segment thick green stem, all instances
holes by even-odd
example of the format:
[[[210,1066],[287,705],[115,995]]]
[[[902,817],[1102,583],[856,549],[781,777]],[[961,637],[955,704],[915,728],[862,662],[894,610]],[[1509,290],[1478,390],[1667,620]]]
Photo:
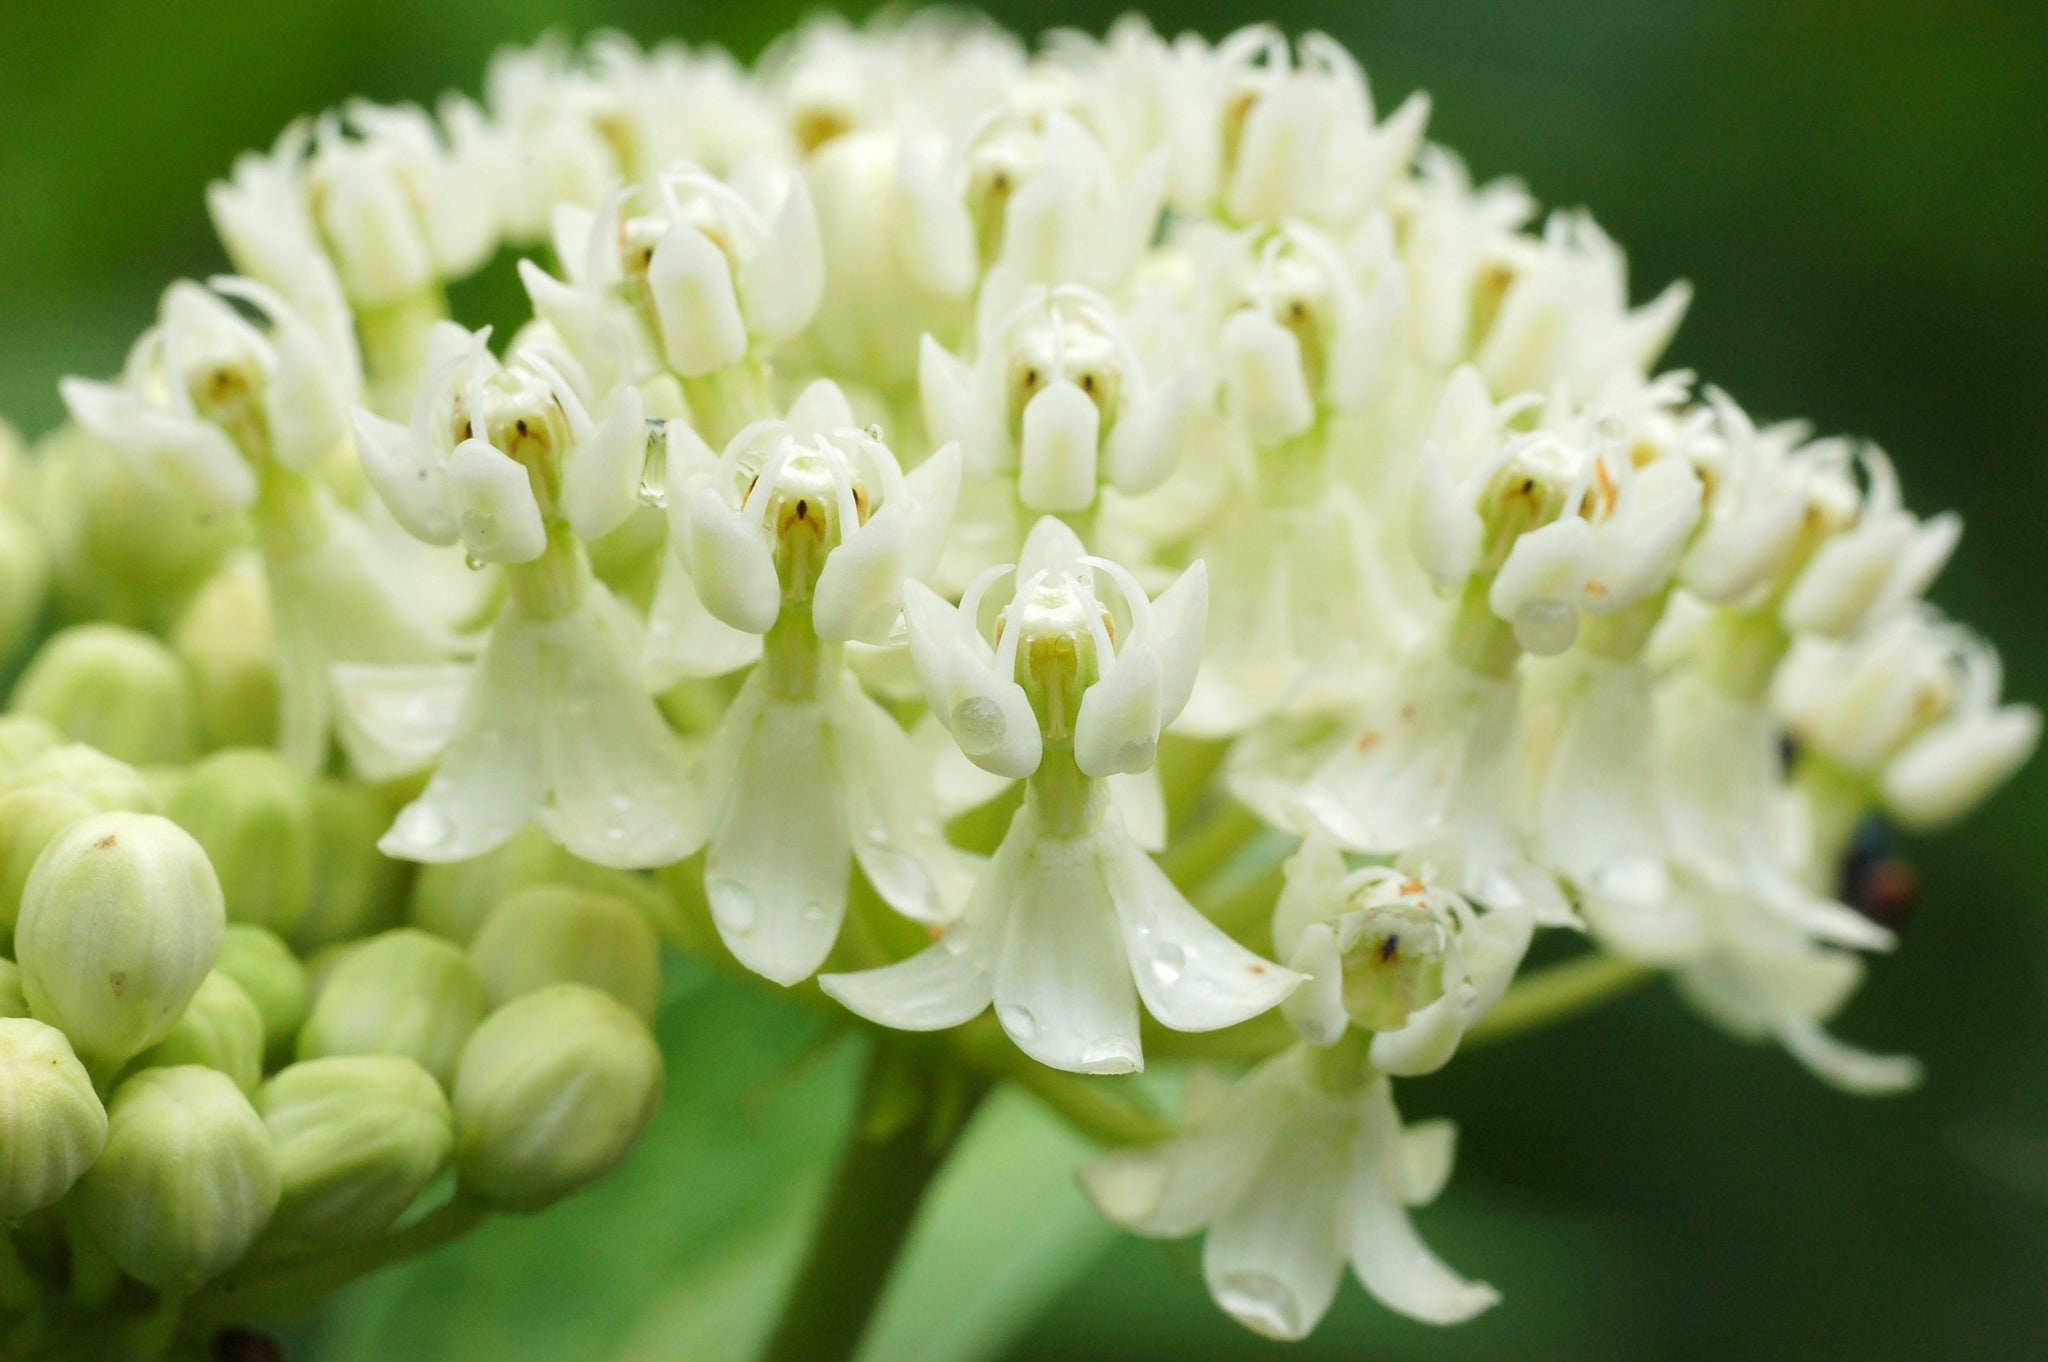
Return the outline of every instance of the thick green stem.
[[[1647,965],[1602,952],[1573,959],[1518,980],[1493,1010],[1470,1030],[1464,1044],[1472,1046],[1508,1039],[1539,1030],[1634,991],[1656,977],[1660,971]]]
[[[762,1362],[845,1362],[857,1353],[894,1266],[907,1243],[918,1210],[984,1089],[981,1080],[945,1064],[933,1079],[930,1047],[887,1035],[876,1039],[855,1137],[829,1196],[825,1217],[778,1326],[761,1356]],[[905,1082],[921,1085],[911,1110],[903,1110]]]

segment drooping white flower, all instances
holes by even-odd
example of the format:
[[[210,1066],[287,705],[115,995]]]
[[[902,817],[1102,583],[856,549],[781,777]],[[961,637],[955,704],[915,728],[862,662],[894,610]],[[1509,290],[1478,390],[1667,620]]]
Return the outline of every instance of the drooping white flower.
[[[840,648],[849,641],[885,639],[898,616],[906,580],[929,572],[944,539],[959,479],[958,450],[948,445],[907,476],[874,433],[857,428],[843,393],[823,380],[801,395],[788,417],[744,429],[716,459],[702,447],[670,465],[674,544],[705,611],[731,631],[765,636],[760,661],[716,728],[701,774],[711,818],[704,883],[714,919],[728,947],[748,968],[787,985],[816,972],[839,936],[855,862],[883,900],[912,918],[939,923],[957,908],[966,891],[961,857],[944,841],[927,771],[906,733],[844,667]]]
[[[1202,1265],[1211,1296],[1241,1324],[1267,1337],[1294,1341],[1314,1330],[1333,1300],[1346,1264],[1380,1304],[1428,1324],[1462,1323],[1498,1302],[1494,1288],[1462,1278],[1438,1259],[1413,1229],[1409,1208],[1430,1203],[1450,1178],[1456,1129],[1446,1120],[1403,1126],[1388,1079],[1368,1068],[1337,1072],[1310,1047],[1297,1047],[1261,1064],[1232,1088],[1198,1106],[1191,1099],[1180,1135],[1160,1146],[1114,1153],[1082,1168],[1082,1184],[1105,1215],[1125,1228],[1159,1238],[1206,1232]]]
[[[996,774],[1031,778],[1024,804],[961,914],[925,952],[892,966],[820,979],[827,992],[864,1017],[903,1029],[938,1029],[963,1023],[994,1003],[998,1020],[1021,1049],[1048,1065],[1080,1072],[1128,1072],[1142,1067],[1137,1010],[1140,998],[1154,1017],[1175,1030],[1209,1030],[1245,1020],[1278,1004],[1299,978],[1238,946],[1200,914],[1130,837],[1103,782],[1106,777],[1151,766],[1160,730],[1184,704],[1199,659],[1205,580],[1198,565],[1154,601],[1120,567],[1087,556],[1063,523],[1047,517],[1028,538],[1012,600],[998,614],[991,638],[976,624],[989,577],[956,608],[916,584],[906,586],[906,614],[914,657],[932,711],[976,764]],[[1099,579],[1118,587],[1114,612],[1095,593]]]

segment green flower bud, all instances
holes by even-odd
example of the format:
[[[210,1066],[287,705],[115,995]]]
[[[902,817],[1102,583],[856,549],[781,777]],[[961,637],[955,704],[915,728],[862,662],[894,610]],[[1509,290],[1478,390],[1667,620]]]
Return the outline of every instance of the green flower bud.
[[[228,925],[215,971],[233,980],[254,1004],[261,1016],[265,1056],[272,1065],[281,1064],[290,1057],[311,1003],[307,969],[279,937],[262,927],[237,923]]]
[[[36,653],[18,682],[11,703],[13,710],[43,717],[71,737],[130,763],[177,763],[191,760],[196,751],[194,703],[190,682],[168,647],[153,636],[118,625],[94,623],[72,626],[52,636]]]
[[[137,474],[126,460],[75,425],[65,425],[44,440],[37,453],[36,523],[44,535],[51,555],[54,603],[63,617],[105,619],[158,627],[173,620],[196,586],[210,574],[237,530],[232,518],[203,514]]]
[[[371,936],[398,923],[405,866],[379,852],[376,842],[390,825],[395,809],[378,791],[345,781],[322,779],[312,789],[316,866],[311,905],[291,939],[302,952],[311,953],[330,944]]]
[[[495,1007],[549,984],[565,982],[583,983],[609,993],[651,1024],[659,998],[659,943],[648,917],[632,903],[611,895],[566,885],[541,885],[514,892],[492,912],[470,945],[470,956]]]
[[[669,911],[669,900],[644,876],[587,863],[564,851],[536,828],[529,827],[493,851],[466,862],[423,865],[414,881],[409,910],[412,925],[467,945],[498,905],[518,890],[543,884],[563,884],[586,888],[627,899],[641,907],[653,921],[661,921]]]
[[[466,955],[450,943],[418,930],[397,928],[348,951],[319,992],[299,1038],[298,1058],[308,1060],[340,1055],[398,1055],[413,1059],[445,1086],[451,1084],[465,1045],[489,1009],[488,997]]]
[[[28,875],[44,849],[60,831],[88,816],[117,810],[152,812],[158,807],[145,780],[131,768],[79,744],[52,748],[29,763],[0,793],[0,940],[13,930]]]
[[[87,1063],[114,1066],[165,1038],[214,965],[226,927],[220,884],[198,843],[169,820],[147,814],[105,813],[78,820],[52,840],[35,863],[24,892],[15,945],[26,995],[34,1015],[61,1028]]]
[[[274,751],[237,749],[216,753],[198,762],[166,807],[166,812],[203,846],[220,877],[231,919],[263,926],[288,937],[311,905],[314,877],[314,822],[309,781]]]
[[[22,986],[19,967],[11,960],[0,956],[0,1018],[25,1018],[31,1015]]]
[[[29,764],[46,752],[62,744],[62,734],[46,720],[34,715],[10,714],[0,717],[0,783],[12,782]]]
[[[206,747],[269,747],[277,740],[278,686],[269,594],[259,562],[253,554],[232,558],[200,588],[179,618],[169,641],[192,683],[199,733]]]
[[[198,1064],[224,1073],[245,1093],[253,1092],[262,1080],[265,1049],[264,1019],[253,999],[232,979],[217,968],[204,979],[194,997],[164,1039],[136,1058],[135,1068],[159,1068]]]
[[[364,1238],[384,1232],[413,1203],[446,1164],[453,1150],[452,1113],[441,1087],[417,1064],[403,1057],[379,1055],[322,1059],[291,1065],[264,1084],[254,1102],[272,1136],[282,1177],[283,1195],[269,1232],[277,1238],[316,1241]]]
[[[644,1023],[609,995],[581,984],[555,984],[515,1000],[486,1019],[465,1050],[454,1090],[457,1164],[464,1190],[502,1210],[538,1211],[589,1184],[620,1162],[646,1128],[659,1101],[663,1080],[663,1057]]]
[[[5,1226],[59,1200],[94,1163],[106,1141],[109,1121],[87,1073],[61,1031],[37,1021],[21,1017],[0,1018],[0,1161],[0,1233]]]
[[[267,1225],[279,1201],[281,1181],[269,1134],[247,1098],[223,1073],[199,1066],[145,1069],[124,1081],[111,1102],[106,1149],[79,1184],[80,1209],[94,1237],[123,1271],[167,1295],[184,1297],[235,1263]]]
[[[0,663],[13,658],[33,638],[50,582],[47,549],[34,527],[0,503]]]

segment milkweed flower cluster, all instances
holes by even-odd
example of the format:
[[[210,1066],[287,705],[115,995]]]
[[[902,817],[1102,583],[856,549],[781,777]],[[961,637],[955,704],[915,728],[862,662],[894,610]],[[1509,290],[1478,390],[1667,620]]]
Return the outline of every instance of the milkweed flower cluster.
[[[887,1030],[987,1032],[996,1072],[1134,1073],[1152,1053],[1258,1060],[1234,1083],[1204,1069],[1176,1128],[1082,1171],[1103,1214],[1144,1235],[1202,1234],[1210,1292],[1244,1326],[1283,1339],[1312,1331],[1349,1268],[1386,1307],[1432,1323],[1464,1321],[1497,1299],[1438,1260],[1409,1218],[1451,1175],[1453,1128],[1401,1120],[1397,1082],[1447,1065],[1508,993],[1539,932],[1625,971],[1666,973],[1708,1020],[1860,1093],[1910,1086],[1913,1060],[1863,1052],[1828,1027],[1895,930],[1841,885],[1843,860],[1874,817],[1932,830],[1966,815],[2033,752],[2038,712],[2003,700],[1996,652],[1924,600],[1959,538],[1955,516],[1916,516],[1881,450],[1754,419],[1721,390],[1658,365],[1690,298],[1682,283],[1639,301],[1618,248],[1583,212],[1543,213],[1517,183],[1480,184],[1426,136],[1425,97],[1382,108],[1352,56],[1321,35],[1162,39],[1140,20],[1029,45],[959,15],[812,22],[745,70],[720,53],[605,39],[501,54],[480,103],[343,108],[240,160],[207,200],[235,275],[174,285],[117,379],[65,381],[72,422],[31,455],[0,447],[0,647],[23,656],[0,796],[19,1018],[4,1022],[5,1219],[78,1200],[81,1222],[127,1275],[171,1295],[387,1228],[451,1162],[465,1203],[528,1210],[577,1188],[624,1154],[657,1092],[652,932]],[[445,287],[491,262],[532,316],[508,333],[450,318]]]

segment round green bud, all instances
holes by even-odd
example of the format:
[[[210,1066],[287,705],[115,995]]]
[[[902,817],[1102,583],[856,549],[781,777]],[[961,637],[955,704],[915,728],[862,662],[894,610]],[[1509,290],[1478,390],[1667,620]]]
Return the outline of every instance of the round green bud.
[[[49,749],[31,761],[0,790],[0,939],[12,930],[20,906],[22,890],[39,855],[60,830],[92,814],[114,811],[155,812],[159,807],[146,780],[132,768],[81,744],[68,744]]]
[[[277,740],[278,684],[269,592],[257,556],[247,553],[232,558],[197,591],[179,618],[169,641],[192,683],[199,733],[206,747],[268,747]]]
[[[568,885],[542,885],[514,892],[493,911],[472,941],[469,954],[495,1007],[552,983],[583,983],[607,992],[651,1024],[659,1000],[659,942],[643,911],[622,898]]]
[[[204,847],[221,880],[231,919],[267,927],[281,936],[289,936],[306,913],[313,897],[315,841],[311,783],[276,752],[257,749],[234,749],[216,753],[199,761],[167,804],[166,812]]]
[[[14,949],[33,1014],[61,1028],[88,1064],[118,1065],[167,1036],[213,967],[225,932],[225,913],[219,882],[198,843],[168,819],[146,814],[103,813],[80,820],[57,835],[38,858],[25,886]]]
[[[47,593],[50,572],[47,549],[34,527],[0,503],[0,661],[8,660],[24,649],[35,633]]]
[[[59,1200],[99,1157],[108,1134],[108,1119],[89,1077],[61,1031],[24,1016],[0,1018],[0,1155],[0,1233],[5,1226]]]
[[[22,986],[19,967],[11,960],[0,956],[0,1018],[25,1018],[31,1015]]]
[[[530,826],[492,851],[466,861],[423,865],[415,876],[408,913],[413,925],[466,946],[496,906],[518,889],[557,879],[568,857],[538,829]]]
[[[32,762],[46,752],[62,744],[63,736],[52,724],[38,716],[25,714],[0,715],[0,783],[10,783]]]
[[[466,1043],[489,1010],[489,999],[466,955],[451,943],[415,929],[397,929],[380,935],[347,952],[321,987],[299,1038],[298,1058],[308,1060],[341,1055],[398,1055],[413,1059],[445,1086],[451,1084]]]
[[[130,763],[177,763],[191,760],[197,749],[191,684],[169,647],[149,634],[119,625],[92,623],[72,626],[53,635],[36,653],[18,682],[11,703],[13,710],[43,717],[71,737]]]
[[[254,1004],[261,1017],[265,1056],[272,1065],[281,1064],[290,1057],[310,1006],[310,988],[306,968],[279,937],[265,928],[232,922],[226,930],[215,971],[233,980]]]
[[[190,1003],[163,1040],[135,1058],[135,1068],[156,1068],[198,1064],[224,1073],[244,1092],[253,1092],[262,1080],[265,1049],[264,1019],[255,1002],[240,985],[217,968],[205,977]]]
[[[80,1209],[94,1237],[123,1271],[166,1295],[184,1297],[237,1262],[269,1221],[280,1199],[280,1173],[268,1131],[245,1095],[220,1071],[198,1066],[144,1069],[125,1080],[112,1098],[105,1151],[79,1183]]]
[[[663,1082],[663,1059],[646,1025],[610,995],[584,985],[566,982],[529,993],[491,1015],[477,1031],[463,1055],[454,1090],[457,1164],[463,1189],[501,1210],[535,1212],[583,1188],[619,1163],[644,1131],[658,1104]]]
[[[371,1237],[386,1230],[418,1197],[447,1163],[453,1151],[452,1113],[442,1089],[421,1066],[404,1057],[379,1055],[329,1058],[290,1065],[264,1084],[254,1103],[269,1130],[282,1175],[283,1195],[269,1232],[277,1238],[320,1242]]]
[[[324,778],[312,786],[316,874],[310,907],[291,938],[301,952],[311,953],[329,945],[370,936],[398,924],[405,866],[385,856],[376,845],[396,811],[379,791],[349,782]]]

